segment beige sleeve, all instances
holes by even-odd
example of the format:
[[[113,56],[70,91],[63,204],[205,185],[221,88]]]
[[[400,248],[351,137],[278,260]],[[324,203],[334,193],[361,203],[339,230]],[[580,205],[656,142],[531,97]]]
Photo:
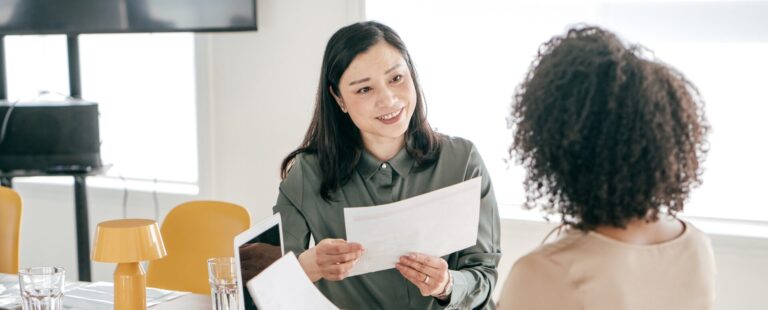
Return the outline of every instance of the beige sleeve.
[[[499,310],[526,309],[534,310],[539,309],[555,310],[560,309],[583,309],[582,305],[573,286],[568,278],[568,271],[555,263],[545,256],[538,253],[532,253],[518,260],[511,269],[504,286],[498,306]]]

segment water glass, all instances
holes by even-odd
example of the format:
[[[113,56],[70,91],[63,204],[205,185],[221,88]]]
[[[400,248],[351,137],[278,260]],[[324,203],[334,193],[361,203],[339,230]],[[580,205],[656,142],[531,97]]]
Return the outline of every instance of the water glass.
[[[239,307],[239,300],[237,288],[237,271],[233,257],[219,257],[217,258],[212,258],[207,261],[208,265],[209,283],[211,288],[212,302],[213,309],[218,310],[237,310]]]
[[[22,299],[22,306],[23,310],[58,310],[62,309],[63,293],[63,289],[65,277],[65,272],[63,268],[57,267],[31,267],[19,270],[19,277],[20,291]]]

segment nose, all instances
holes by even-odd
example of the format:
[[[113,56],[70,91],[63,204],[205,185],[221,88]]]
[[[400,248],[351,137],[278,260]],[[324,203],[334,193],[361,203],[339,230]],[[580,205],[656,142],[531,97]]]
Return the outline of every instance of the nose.
[[[387,107],[395,105],[395,103],[399,100],[396,94],[391,88],[387,86],[388,87],[382,87],[383,91],[379,92],[379,98],[377,98],[377,105],[381,106],[382,107]]]

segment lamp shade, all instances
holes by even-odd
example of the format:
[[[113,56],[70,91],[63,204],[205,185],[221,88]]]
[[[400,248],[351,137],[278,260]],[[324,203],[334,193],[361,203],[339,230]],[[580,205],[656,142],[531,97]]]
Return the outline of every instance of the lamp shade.
[[[106,221],[98,224],[96,231],[92,260],[100,262],[110,262],[117,263],[136,262],[154,260],[166,256],[167,254],[157,223],[153,220],[143,219],[121,219],[117,220]]]

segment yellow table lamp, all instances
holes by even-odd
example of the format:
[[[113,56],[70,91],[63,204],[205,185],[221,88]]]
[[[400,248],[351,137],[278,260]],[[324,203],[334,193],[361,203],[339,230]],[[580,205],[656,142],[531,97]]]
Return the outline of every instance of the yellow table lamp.
[[[146,309],[146,274],[139,262],[158,259],[167,255],[157,223],[153,220],[143,219],[120,219],[99,223],[96,230],[92,260],[99,262],[109,262],[118,263],[114,273],[114,285],[115,310],[132,309]]]

